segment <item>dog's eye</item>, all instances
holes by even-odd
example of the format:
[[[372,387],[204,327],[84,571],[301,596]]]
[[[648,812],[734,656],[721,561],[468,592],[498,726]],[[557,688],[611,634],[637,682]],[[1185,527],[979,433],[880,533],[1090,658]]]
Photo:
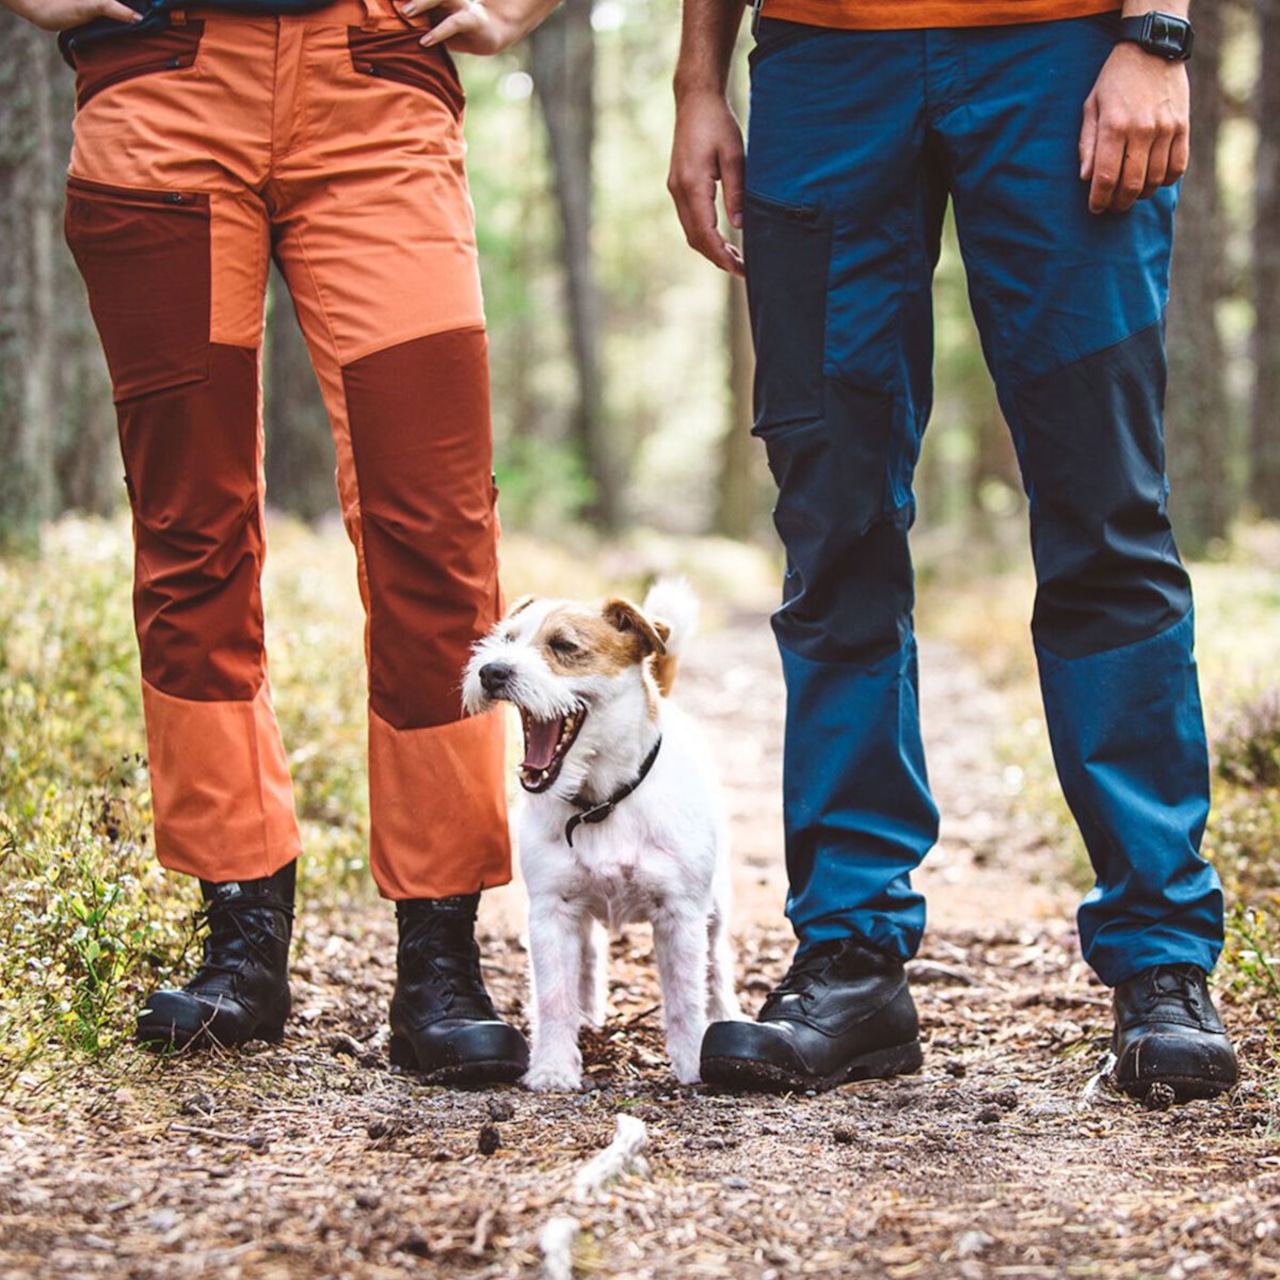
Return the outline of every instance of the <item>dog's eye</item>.
[[[549,647],[559,658],[573,658],[579,656],[583,649],[573,640],[566,636],[558,635],[549,639]]]

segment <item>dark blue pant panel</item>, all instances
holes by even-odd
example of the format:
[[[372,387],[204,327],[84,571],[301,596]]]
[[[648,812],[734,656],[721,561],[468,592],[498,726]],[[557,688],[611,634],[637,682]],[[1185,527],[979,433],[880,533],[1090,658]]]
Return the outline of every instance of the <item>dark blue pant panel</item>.
[[[1191,604],[1190,583],[1177,554],[1167,513],[1161,419],[1166,374],[1161,328],[1153,325],[1116,345],[1020,385],[1013,395],[1024,451],[1038,589],[1032,626],[1037,645],[1061,657],[1074,658],[1125,645],[1167,630],[1187,614]]]
[[[1223,901],[1217,874],[1197,853],[1208,813],[1208,762],[1192,642],[1193,620],[1190,613],[1172,628],[1124,647],[1068,661],[1036,647],[1051,742],[1063,790],[1081,830],[1098,881],[1078,912],[1083,956],[1110,986],[1173,957],[1212,969],[1223,944]]]
[[[925,925],[925,903],[910,886],[909,875],[938,836],[938,814],[929,792],[919,728],[916,655],[914,641],[872,663],[819,662],[793,653],[783,640],[780,649],[788,696],[784,772],[784,801],[787,817],[787,863],[790,887],[787,912],[804,944],[856,934],[905,959],[916,953]]]
[[[802,944],[852,931],[904,957],[917,947],[925,911],[908,878],[937,837],[918,730],[908,530],[914,510],[911,481],[932,397],[931,284],[944,208],[953,202],[975,319],[1024,471],[1039,587],[1033,624],[1055,761],[1099,878],[1079,917],[1086,958],[1111,983],[1159,960],[1212,964],[1221,944],[1221,894],[1214,872],[1197,855],[1207,804],[1206,754],[1192,649],[1189,587],[1167,524],[1161,414],[1165,382],[1162,322],[1176,193],[1166,189],[1125,215],[1090,216],[1076,156],[1082,105],[1115,39],[1114,17],[952,31],[836,32],[765,22],[753,65],[745,234],[748,286],[757,350],[757,431],[780,489],[775,519],[789,557],[784,601],[774,620],[789,692],[784,793],[791,917]]]

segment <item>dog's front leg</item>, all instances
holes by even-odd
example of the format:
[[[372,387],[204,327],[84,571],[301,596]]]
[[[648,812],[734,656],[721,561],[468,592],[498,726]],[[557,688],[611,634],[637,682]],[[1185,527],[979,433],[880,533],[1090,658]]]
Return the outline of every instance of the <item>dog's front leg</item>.
[[[531,896],[529,907],[529,936],[534,1002],[533,1041],[529,1068],[522,1080],[527,1088],[537,1091],[577,1091],[581,1086],[581,1054],[578,1043],[578,1032],[581,1020],[580,998],[583,916],[556,894]]]
[[[667,1048],[677,1079],[683,1084],[697,1083],[700,1078],[700,1048],[706,1024],[708,951],[707,921],[700,913],[681,914],[664,910],[653,917],[654,944],[662,991]]]
[[[597,1029],[603,1026],[606,1009],[608,938],[604,929],[597,920],[588,915],[582,918],[581,930],[580,1015],[582,1025]]]

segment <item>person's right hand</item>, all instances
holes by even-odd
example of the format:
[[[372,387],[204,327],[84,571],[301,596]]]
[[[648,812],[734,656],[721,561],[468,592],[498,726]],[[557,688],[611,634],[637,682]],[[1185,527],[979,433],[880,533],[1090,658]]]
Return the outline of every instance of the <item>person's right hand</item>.
[[[744,150],[741,130],[723,94],[708,90],[684,95],[678,100],[675,130],[668,185],[689,245],[723,270],[739,276],[745,274],[740,251],[727,241],[719,228],[716,185],[721,183],[723,203],[730,225],[741,229],[744,174]]]
[[[123,23],[133,23],[141,20],[141,15],[120,0],[3,0],[15,13],[47,31],[60,31],[81,25],[100,17],[108,18]]]

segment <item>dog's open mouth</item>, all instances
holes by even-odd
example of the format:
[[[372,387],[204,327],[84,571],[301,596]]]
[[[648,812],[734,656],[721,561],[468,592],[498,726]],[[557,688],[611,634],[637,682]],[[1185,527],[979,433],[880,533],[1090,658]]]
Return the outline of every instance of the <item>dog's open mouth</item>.
[[[564,759],[580,731],[587,714],[585,707],[578,707],[565,716],[549,720],[537,720],[522,708],[521,713],[525,743],[525,756],[520,768],[520,782],[526,791],[537,793],[544,791],[553,784],[560,772]]]

